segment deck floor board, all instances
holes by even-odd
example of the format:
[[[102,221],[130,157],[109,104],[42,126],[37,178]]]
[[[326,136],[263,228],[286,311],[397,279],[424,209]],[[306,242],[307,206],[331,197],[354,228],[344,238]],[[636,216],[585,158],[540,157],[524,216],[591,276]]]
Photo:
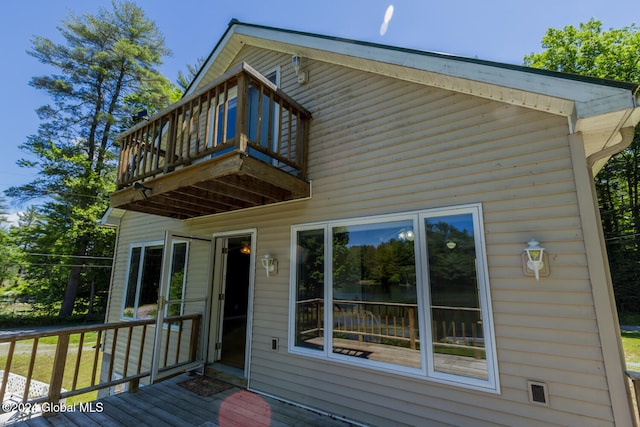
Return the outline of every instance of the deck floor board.
[[[154,385],[142,387],[135,393],[122,393],[101,399],[102,411],[95,411],[99,406],[94,401],[92,407],[94,411],[81,411],[77,406],[74,412],[66,412],[50,417],[36,416],[10,424],[13,427],[82,426],[134,426],[138,427],[147,426],[159,427],[172,426],[225,427],[265,426],[282,427],[297,426],[301,425],[321,427],[349,427],[349,423],[237,387],[231,388],[209,396],[201,396],[178,385],[189,376],[179,376]]]

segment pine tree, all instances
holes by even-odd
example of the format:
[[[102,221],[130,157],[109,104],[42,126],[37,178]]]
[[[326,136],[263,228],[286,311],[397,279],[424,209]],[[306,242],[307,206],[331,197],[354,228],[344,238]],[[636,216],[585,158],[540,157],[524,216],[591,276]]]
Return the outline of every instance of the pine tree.
[[[20,199],[45,198],[46,202],[37,211],[43,217],[39,252],[61,255],[57,260],[59,268],[49,265],[49,275],[44,268],[38,278],[50,288],[53,300],[63,294],[60,316],[65,317],[72,315],[78,291],[96,282],[95,271],[87,267],[89,257],[107,257],[112,254],[114,233],[97,225],[108,206],[108,196],[114,190],[116,158],[115,135],[130,126],[133,113],[143,108],[152,112],[173,102],[180,93],[157,69],[163,56],[171,53],[164,47],[164,39],[154,23],[146,18],[142,10],[130,2],[114,2],[112,10],[101,9],[96,15],[70,16],[59,28],[65,43],[57,44],[45,37],[34,37],[30,54],[54,70],[53,74],[31,78],[31,86],[48,93],[53,102],[38,109],[40,124],[36,134],[29,137],[21,147],[37,160],[20,160],[19,165],[38,169],[38,177],[29,184],[9,189],[7,195]],[[107,272],[99,275],[102,282],[109,281]]]

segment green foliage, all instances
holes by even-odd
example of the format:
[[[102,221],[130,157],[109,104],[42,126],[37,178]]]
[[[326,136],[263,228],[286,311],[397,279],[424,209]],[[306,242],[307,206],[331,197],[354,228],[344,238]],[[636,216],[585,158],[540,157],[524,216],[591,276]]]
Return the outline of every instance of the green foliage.
[[[9,288],[16,283],[18,270],[17,261],[18,255],[17,250],[13,242],[13,236],[10,228],[7,227],[6,206],[6,202],[4,198],[0,196],[0,296],[9,292]]]
[[[44,325],[51,326],[62,326],[60,327],[88,324],[104,323],[104,316],[96,314],[89,316],[85,314],[79,314],[64,318],[60,318],[57,314],[53,315],[47,315],[40,313],[34,313],[28,316],[17,316],[12,314],[0,313],[0,328],[4,329],[25,327],[40,326]]]
[[[153,22],[148,20],[140,8],[129,2],[114,2],[112,11],[102,9],[95,15],[71,16],[59,26],[65,43],[58,44],[43,37],[35,37],[30,54],[53,70],[50,75],[32,77],[30,85],[49,94],[52,102],[38,109],[40,123],[37,133],[28,137],[20,147],[31,155],[17,164],[38,170],[38,177],[28,184],[8,189],[7,195],[22,201],[37,198],[45,198],[45,202],[32,211],[36,217],[30,225],[21,227],[16,236],[25,255],[23,276],[29,284],[21,291],[36,297],[45,310],[51,311],[58,307],[62,316],[70,316],[74,310],[90,312],[104,303],[110,274],[109,259],[113,254],[114,230],[99,227],[98,222],[108,207],[108,196],[114,191],[117,150],[114,136],[130,126],[132,114],[142,108],[153,112],[176,100],[179,92],[157,69],[162,57],[170,53],[164,46],[164,39]]]
[[[184,72],[180,71],[178,75],[177,83],[184,93],[189,87],[203,65],[206,59],[199,57],[201,58],[197,58],[195,66],[188,64],[186,74]]]
[[[595,178],[600,207],[618,310],[621,314],[640,313],[640,218],[640,127],[636,127],[635,134],[630,146],[622,152],[612,157]],[[640,82],[640,28],[636,25],[603,31],[601,21],[593,19],[586,23],[581,23],[578,28],[570,25],[560,29],[549,29],[542,41],[543,52],[527,55],[524,60],[525,65],[552,70],[573,73],[607,79],[635,82]]]
[[[580,24],[578,28],[569,25],[561,29],[549,29],[542,40],[542,47],[546,50],[541,53],[527,55],[524,60],[524,64],[532,67],[590,76],[601,78],[625,81],[639,81],[640,71],[637,65],[640,58],[640,37],[639,28],[635,25],[607,31],[602,31],[602,22],[592,18],[589,22]]]
[[[184,270],[173,273],[169,287],[169,300],[172,301],[181,300],[183,296]],[[181,304],[174,303],[168,305],[167,316],[177,316],[181,315]],[[157,310],[153,310],[156,311],[151,315],[154,316],[157,314]]]
[[[394,239],[380,243],[376,246],[370,245],[357,245],[349,246],[349,231],[339,228],[334,230],[333,249],[334,254],[333,267],[333,281],[335,287],[353,284],[379,285],[387,292],[391,286],[416,285],[414,250],[413,241]]]

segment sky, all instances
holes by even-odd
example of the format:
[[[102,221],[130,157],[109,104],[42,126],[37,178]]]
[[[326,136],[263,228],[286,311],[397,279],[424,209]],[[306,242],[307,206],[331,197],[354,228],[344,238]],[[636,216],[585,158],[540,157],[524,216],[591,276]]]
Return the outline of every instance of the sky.
[[[520,65],[525,55],[542,51],[541,41],[548,28],[562,28],[568,25],[576,26],[593,18],[601,20],[604,29],[619,28],[638,23],[637,0],[617,0],[615,4],[600,0],[539,0],[535,2],[518,0],[453,0],[443,1],[421,0],[325,0],[319,1],[289,0],[132,0],[154,21],[165,38],[165,44],[174,54],[165,58],[160,71],[172,81],[176,81],[179,72],[196,63],[198,58],[206,58],[234,18],[244,22],[422,50]],[[29,158],[29,154],[17,148],[28,136],[36,133],[39,123],[35,110],[51,101],[45,94],[37,91],[29,85],[30,78],[54,72],[26,53],[30,49],[32,36],[43,36],[57,42],[62,41],[58,28],[61,22],[71,15],[95,14],[99,8],[111,9],[111,0],[11,0],[2,3],[0,14],[0,51],[2,55],[0,70],[0,92],[3,96],[0,106],[0,147],[0,194],[10,187],[26,184],[36,177],[37,170],[17,167],[16,162],[22,158]],[[28,207],[8,199],[9,209],[13,214]]]

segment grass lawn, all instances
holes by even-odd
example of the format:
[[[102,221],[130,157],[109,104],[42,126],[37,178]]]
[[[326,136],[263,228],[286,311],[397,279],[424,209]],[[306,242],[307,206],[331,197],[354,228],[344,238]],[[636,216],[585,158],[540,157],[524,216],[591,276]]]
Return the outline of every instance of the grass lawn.
[[[36,359],[34,365],[32,379],[46,383],[50,382],[57,341],[57,337],[46,337],[39,340]],[[85,334],[76,389],[90,386],[93,369],[97,332]],[[33,340],[25,340],[17,343],[13,356],[10,371],[15,374],[26,376],[28,372]],[[73,384],[73,376],[76,364],[80,334],[75,334],[70,337],[69,349],[65,366],[65,371],[63,381],[63,388],[71,391]],[[97,391],[67,398],[65,403],[69,404],[92,401],[96,399]],[[6,362],[9,345],[3,343],[0,347],[0,369],[4,369]],[[102,352],[99,353],[96,376],[96,382],[99,382]]]
[[[635,370],[640,371],[640,332],[622,332],[622,341],[624,349],[625,355],[625,359],[627,363],[629,370]]]

